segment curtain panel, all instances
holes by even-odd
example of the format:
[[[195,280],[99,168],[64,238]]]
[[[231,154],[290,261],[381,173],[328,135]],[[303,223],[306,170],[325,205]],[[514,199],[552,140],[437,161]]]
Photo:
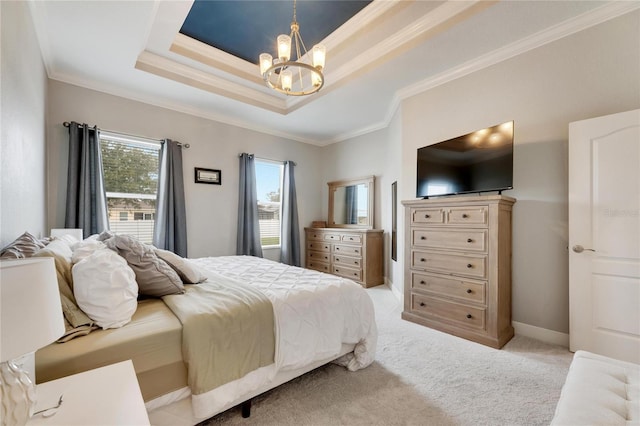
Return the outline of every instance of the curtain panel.
[[[108,214],[100,145],[100,132],[96,125],[92,129],[88,125],[71,122],[68,127],[69,133],[69,144],[67,190],[65,221],[65,228],[83,228],[83,235],[88,236],[102,232],[109,229]]]
[[[260,235],[257,201],[256,175],[255,168],[255,160],[254,155],[243,153],[239,159],[239,192],[238,213],[237,236],[237,248],[236,253],[239,255],[247,255],[263,257]]]
[[[282,208],[282,228],[281,251],[281,262],[287,264],[295,266],[301,266],[301,259],[300,236],[298,216],[296,190],[295,186],[294,171],[295,162],[290,161],[286,161],[284,165]]]
[[[157,198],[156,217],[154,226],[153,243],[157,248],[169,250],[183,257],[187,257],[187,239],[186,216],[185,197],[182,158],[182,146],[177,142],[166,138],[161,145],[160,154]]]

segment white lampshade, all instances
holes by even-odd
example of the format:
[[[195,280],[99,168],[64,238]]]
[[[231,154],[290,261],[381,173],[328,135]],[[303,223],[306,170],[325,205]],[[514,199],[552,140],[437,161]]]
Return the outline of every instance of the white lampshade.
[[[282,89],[286,91],[291,90],[293,77],[292,72],[289,70],[285,70],[280,73],[281,77]]]
[[[282,34],[277,37],[278,56],[280,60],[284,62],[289,61],[290,57],[291,47],[291,36],[284,34]]]
[[[65,329],[55,267],[53,258],[43,258],[24,259],[0,261],[0,362],[10,361],[28,353],[33,352],[55,341],[64,334]]]
[[[272,66],[272,59],[273,59],[271,55],[267,53],[263,53],[259,55],[260,73],[262,76],[266,71],[266,70]]]
[[[81,241],[83,240],[83,229],[77,228],[55,228],[51,230],[51,237],[59,237],[67,235],[73,236],[76,240]]]
[[[312,50],[313,58],[313,66],[321,70],[325,67],[326,51],[326,47],[321,44],[314,45]]]

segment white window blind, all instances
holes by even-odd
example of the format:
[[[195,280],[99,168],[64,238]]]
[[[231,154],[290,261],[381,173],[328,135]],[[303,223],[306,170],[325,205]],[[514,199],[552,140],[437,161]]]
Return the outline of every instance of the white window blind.
[[[282,163],[267,160],[255,159],[256,177],[257,198],[261,246],[266,247],[279,246],[281,237],[281,200],[283,172],[284,168]]]

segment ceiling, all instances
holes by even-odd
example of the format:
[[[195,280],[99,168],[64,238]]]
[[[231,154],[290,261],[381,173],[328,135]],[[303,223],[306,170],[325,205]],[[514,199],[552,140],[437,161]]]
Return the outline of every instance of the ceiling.
[[[261,80],[257,65],[180,33],[194,1],[67,1],[29,0],[30,7],[48,76],[52,79],[262,132],[317,145],[326,145],[386,127],[400,102],[408,97],[639,8],[640,2],[602,1],[402,1],[374,0],[322,40],[327,47],[326,84],[319,93],[302,97],[288,97],[266,88]],[[288,1],[208,1],[249,20],[227,41],[233,47],[234,39],[245,42],[261,35],[243,30],[258,25],[250,8],[261,6],[261,21],[275,23],[274,33],[288,33],[293,7],[282,13],[276,10]],[[322,7],[344,2],[300,0],[297,15],[304,43],[315,44],[315,21],[323,21],[321,12],[305,12],[302,3]]]

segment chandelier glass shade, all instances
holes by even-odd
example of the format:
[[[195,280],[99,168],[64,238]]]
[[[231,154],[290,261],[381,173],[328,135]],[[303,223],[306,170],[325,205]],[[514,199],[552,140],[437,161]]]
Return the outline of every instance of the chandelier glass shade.
[[[299,25],[296,19],[296,0],[294,0],[293,18],[290,35],[282,34],[277,37],[277,59],[266,53],[260,54],[259,59],[260,72],[267,86],[281,93],[292,96],[302,96],[311,94],[320,90],[324,84],[324,76],[322,72],[325,66],[326,50],[325,45],[319,44],[313,46],[311,53],[307,51],[299,31]],[[295,59],[292,58],[292,46]]]

